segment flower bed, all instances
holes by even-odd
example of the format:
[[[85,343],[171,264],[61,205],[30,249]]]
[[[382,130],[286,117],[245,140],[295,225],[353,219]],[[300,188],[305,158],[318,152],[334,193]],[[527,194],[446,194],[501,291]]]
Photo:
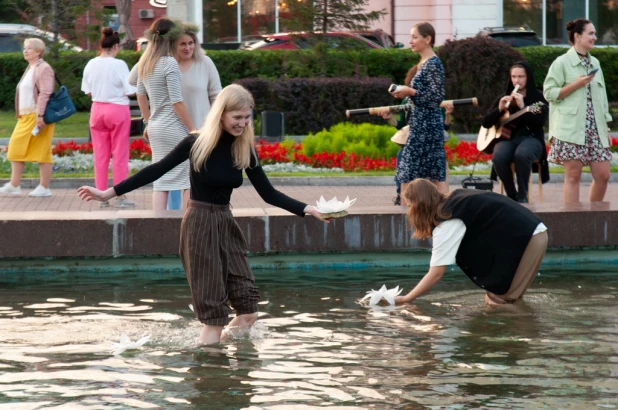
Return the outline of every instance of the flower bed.
[[[321,152],[308,156],[303,153],[303,144],[286,139],[284,142],[270,143],[260,140],[256,145],[256,150],[266,172],[313,172],[317,173],[327,171],[334,172],[383,171],[394,171],[396,167],[396,158],[373,158],[350,152],[343,151],[335,153]],[[54,172],[71,173],[92,172],[93,166],[93,143],[78,144],[73,141],[57,143],[52,150],[54,157]],[[460,141],[454,137],[444,144],[449,168],[456,170],[469,170],[475,164],[475,170],[482,170],[491,168],[491,155],[478,152],[475,142],[467,141]],[[142,139],[132,141],[130,145],[130,169],[134,171],[140,170],[150,163],[152,156],[150,148]],[[6,159],[6,148],[0,148],[0,171],[10,174],[10,163]],[[612,144],[610,148],[613,152],[618,152],[618,138],[612,138]],[[613,167],[618,165],[618,154],[612,162]]]
[[[79,144],[72,140],[67,142],[58,142],[52,149],[52,154],[61,157],[70,156],[77,152],[84,154],[93,154],[93,145],[91,142],[87,143]],[[150,146],[141,139],[136,139],[131,142],[129,148],[130,155],[129,156],[130,159],[146,160],[150,161],[152,157],[152,152]]]
[[[309,157],[303,154],[302,144],[286,141],[279,143],[268,143],[260,140],[256,147],[260,159],[263,164],[285,163],[289,162],[307,165],[316,168],[342,168],[345,172],[358,171],[387,171],[396,169],[396,157],[377,159],[343,151],[336,153],[321,152],[313,154]],[[476,142],[462,141],[452,138],[445,145],[447,160],[450,167],[463,166],[477,162],[486,163],[491,160],[491,155],[480,153],[476,148]]]

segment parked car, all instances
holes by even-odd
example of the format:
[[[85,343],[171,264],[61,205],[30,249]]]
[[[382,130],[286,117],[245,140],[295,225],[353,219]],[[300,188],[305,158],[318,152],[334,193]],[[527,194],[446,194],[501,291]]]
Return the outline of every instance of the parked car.
[[[526,26],[520,26],[518,27],[510,26],[504,27],[485,27],[477,34],[480,36],[487,36],[506,43],[514,47],[537,46],[542,45],[542,41],[538,36],[535,31]]]
[[[34,26],[25,24],[12,24],[4,23],[0,25],[0,52],[22,52],[23,48],[23,41],[29,37],[35,37],[40,38],[48,44],[54,41],[54,35],[50,32],[42,30]],[[79,51],[83,51],[83,49],[69,42],[60,36],[58,40],[63,50]]]
[[[384,48],[403,48],[404,46],[402,43],[394,41],[393,37],[381,29],[377,29],[372,31],[360,31],[354,32],[375,43],[380,45]]]
[[[280,49],[305,49],[310,48],[316,43],[318,36],[311,33],[302,32],[300,33],[283,33],[263,35],[261,40],[254,43],[245,48],[248,50],[267,49],[271,50]],[[326,40],[329,46],[334,48],[357,49],[366,49],[368,48],[379,49],[383,47],[369,40],[358,34],[347,32],[330,32],[326,34]]]

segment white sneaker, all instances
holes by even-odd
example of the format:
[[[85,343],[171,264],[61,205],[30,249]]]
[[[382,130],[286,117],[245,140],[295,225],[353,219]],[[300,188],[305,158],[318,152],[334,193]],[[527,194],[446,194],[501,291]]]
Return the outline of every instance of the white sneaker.
[[[0,188],[0,194],[20,195],[21,194],[21,190],[19,186],[18,187],[12,186],[11,182],[7,182],[1,187]]]
[[[28,194],[28,196],[35,197],[50,197],[52,194],[51,190],[42,186],[43,185],[38,185],[35,189]]]

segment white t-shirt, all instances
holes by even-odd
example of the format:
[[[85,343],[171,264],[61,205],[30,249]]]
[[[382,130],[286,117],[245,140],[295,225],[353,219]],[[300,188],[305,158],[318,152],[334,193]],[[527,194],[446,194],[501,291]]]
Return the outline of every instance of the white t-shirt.
[[[453,218],[441,223],[432,232],[433,245],[430,266],[442,266],[451,265],[456,263],[456,255],[467,228],[461,219]],[[547,227],[541,222],[536,228],[533,235],[546,231]]]
[[[93,102],[111,103],[121,105],[129,105],[129,100],[128,96],[136,93],[136,88],[128,83],[129,71],[126,62],[112,57],[101,57],[99,56],[89,61],[85,68],[81,88],[84,93],[91,94]]]

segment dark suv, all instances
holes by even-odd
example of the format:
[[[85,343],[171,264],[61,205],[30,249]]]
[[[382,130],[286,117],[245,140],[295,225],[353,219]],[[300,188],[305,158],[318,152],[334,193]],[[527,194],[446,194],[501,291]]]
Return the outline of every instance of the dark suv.
[[[405,46],[399,42],[396,43],[393,39],[393,37],[381,29],[377,29],[372,31],[356,31],[355,33],[360,35],[365,38],[371,41],[380,45],[385,48],[401,48]]]
[[[480,36],[487,36],[506,43],[514,47],[538,46],[543,44],[535,31],[525,26],[506,26],[504,27],[485,27],[477,34]]]

